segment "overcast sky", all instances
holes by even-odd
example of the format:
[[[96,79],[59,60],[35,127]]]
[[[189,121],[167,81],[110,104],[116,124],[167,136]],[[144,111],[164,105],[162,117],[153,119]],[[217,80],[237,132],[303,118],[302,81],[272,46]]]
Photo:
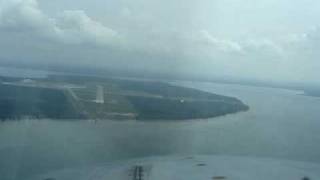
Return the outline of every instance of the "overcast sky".
[[[52,65],[70,65],[143,71],[184,74],[207,77],[229,77],[279,81],[301,82],[313,82],[320,83],[320,27],[320,1],[316,0],[295,1],[291,0],[159,0],[28,0],[0,0],[0,61],[8,60],[20,63],[38,63]]]

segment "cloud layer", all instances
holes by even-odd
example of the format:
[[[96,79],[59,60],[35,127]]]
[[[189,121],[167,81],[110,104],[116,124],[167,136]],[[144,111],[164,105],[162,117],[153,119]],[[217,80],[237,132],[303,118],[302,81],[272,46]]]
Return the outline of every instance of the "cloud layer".
[[[229,29],[218,30],[219,24],[228,27],[227,22],[219,22],[217,17],[229,11],[224,9],[213,13],[207,9],[208,5],[203,3],[203,7],[187,1],[183,7],[179,0],[174,0],[171,9],[166,2],[155,4],[142,0],[135,3],[124,0],[118,6],[116,2],[110,1],[110,11],[107,17],[90,17],[85,10],[67,10],[63,9],[63,4],[60,4],[62,10],[51,14],[42,9],[37,0],[0,0],[0,58],[23,63],[64,64],[82,66],[88,66],[114,68],[128,70],[132,69],[143,71],[147,70],[159,73],[179,73],[207,77],[224,76],[244,78],[272,80],[320,82],[317,77],[320,64],[317,60],[320,54],[320,32],[318,28],[313,28],[309,30],[293,32],[284,32],[277,27],[268,27],[271,35],[257,35],[254,30],[247,30],[257,19],[250,19],[246,27],[234,26],[235,30]],[[229,7],[234,10],[251,10],[246,5],[239,4]],[[213,5],[211,1],[203,1],[211,4],[213,9],[222,6],[218,3]],[[256,18],[261,20],[266,17],[262,15]],[[208,15],[217,21],[210,21]],[[175,8],[181,8],[178,14]],[[261,22],[264,27],[267,22]],[[226,14],[225,21],[229,20]],[[100,19],[106,19],[103,23]]]
[[[2,3],[2,7],[0,11],[0,28],[4,31],[9,31],[19,33],[27,33],[36,34],[56,41],[60,41],[64,43],[86,43],[109,44],[115,43],[116,39],[119,38],[116,31],[103,25],[87,16],[85,12],[80,10],[64,11],[55,18],[51,18],[41,11],[36,0],[21,0],[19,1],[5,1]]]

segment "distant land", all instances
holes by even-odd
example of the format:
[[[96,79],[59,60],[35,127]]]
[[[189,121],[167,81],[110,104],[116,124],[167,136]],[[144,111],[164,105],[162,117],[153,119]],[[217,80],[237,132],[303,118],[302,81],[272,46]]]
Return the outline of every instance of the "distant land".
[[[144,81],[86,76],[56,75],[50,75],[45,78],[28,78],[30,79],[0,76],[0,120],[10,120],[26,118],[35,118],[40,119],[44,118],[60,120],[93,119],[126,119],[149,120],[177,120],[207,118],[215,117],[248,110],[249,106],[246,105],[237,98],[224,96],[206,92],[194,89],[177,86],[162,82],[150,81]]]
[[[304,95],[308,96],[319,97],[320,97],[320,88],[309,88],[304,90]]]
[[[177,73],[173,71],[171,72],[157,72],[133,70],[129,70],[127,69],[123,70],[115,68],[110,69],[105,67],[91,67],[71,66],[52,64],[40,64],[20,63],[18,64],[13,61],[2,59],[1,58],[0,67],[7,68],[15,68],[25,70],[27,69],[37,71],[46,72],[50,74],[58,74],[81,75],[89,76],[110,77],[132,77],[140,79],[148,78],[161,81],[166,80],[170,81],[175,80],[189,81],[206,82],[218,83],[229,84],[237,84],[253,86],[262,87],[280,88],[287,89],[302,91],[307,91],[312,90],[316,88],[320,91],[320,87],[318,83],[314,82],[307,82],[303,81],[299,82],[291,82],[281,81],[267,80],[255,79],[254,77],[250,78],[243,78],[227,76],[203,76],[194,74],[190,74],[181,72]]]

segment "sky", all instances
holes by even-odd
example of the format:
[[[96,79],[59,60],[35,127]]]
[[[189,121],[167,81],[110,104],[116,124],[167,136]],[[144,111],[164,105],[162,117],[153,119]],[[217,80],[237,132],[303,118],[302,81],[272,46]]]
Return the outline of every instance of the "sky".
[[[314,0],[295,1],[289,0],[159,0],[54,0],[0,0],[0,63],[5,61],[24,64],[40,64],[50,66],[61,66],[115,69],[125,71],[149,72],[166,74],[192,76],[208,78],[223,77],[251,79],[267,81],[300,82],[320,83],[320,60],[320,1]]]

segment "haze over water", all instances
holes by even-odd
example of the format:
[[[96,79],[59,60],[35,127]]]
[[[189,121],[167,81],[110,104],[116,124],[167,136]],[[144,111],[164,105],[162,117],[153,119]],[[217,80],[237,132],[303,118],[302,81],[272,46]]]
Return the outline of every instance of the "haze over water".
[[[318,132],[320,112],[320,98],[298,95],[300,92],[281,89],[236,85],[205,83],[180,82],[177,84],[196,88],[219,94],[237,97],[250,106],[249,111],[216,118],[201,120],[175,121],[157,121],[153,122],[143,121],[121,121],[101,120],[96,122],[92,121],[65,121],[43,120],[26,120],[2,122],[0,126],[0,174],[9,179],[17,173],[19,178],[35,174],[66,168],[95,165],[103,163],[141,157],[176,154],[181,155],[203,154],[224,155],[233,155],[277,158],[295,160],[309,161],[320,163],[320,137]]]

